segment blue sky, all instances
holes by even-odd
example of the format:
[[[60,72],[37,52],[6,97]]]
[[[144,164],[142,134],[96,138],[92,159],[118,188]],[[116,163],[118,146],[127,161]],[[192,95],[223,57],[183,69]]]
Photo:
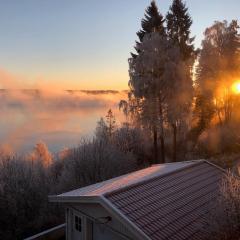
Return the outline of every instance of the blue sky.
[[[77,0],[0,0],[0,71],[6,73],[14,79],[20,81],[22,86],[40,86],[39,81],[46,86],[57,86],[64,88],[107,89],[127,89],[128,73],[128,66],[127,59],[136,39],[136,33],[140,28],[140,22],[146,7],[150,4],[149,0]],[[200,46],[204,29],[212,24],[214,20],[233,19],[239,19],[240,9],[240,0],[188,0],[186,2],[193,20],[192,35],[196,35],[196,46]],[[160,12],[165,14],[172,0],[157,0]],[[0,87],[8,87],[5,80],[5,86],[1,81],[2,74],[0,77]]]

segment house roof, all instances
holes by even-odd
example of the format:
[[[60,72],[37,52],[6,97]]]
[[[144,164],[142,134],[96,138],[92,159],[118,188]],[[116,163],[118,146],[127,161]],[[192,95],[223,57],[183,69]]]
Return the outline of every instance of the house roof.
[[[195,161],[157,165],[116,178],[66,193],[55,196],[55,201],[69,201],[79,199],[79,200],[87,198],[89,200],[92,198],[101,200],[104,204],[103,205],[113,209],[114,213],[122,218],[124,223],[134,228],[139,232],[143,239],[161,240],[166,239],[170,240],[201,239],[202,235],[200,231],[209,208],[216,199],[219,193],[219,185],[224,174],[223,170],[203,160]]]
[[[197,162],[195,161],[188,161],[190,162],[185,162],[171,163],[154,165],[150,167],[121,176],[105,181],[88,186],[81,188],[68,192],[58,195],[60,197],[64,197],[85,196],[101,196],[114,191],[119,190],[128,186],[131,186],[135,184],[138,184],[144,181],[178,170],[195,164]]]

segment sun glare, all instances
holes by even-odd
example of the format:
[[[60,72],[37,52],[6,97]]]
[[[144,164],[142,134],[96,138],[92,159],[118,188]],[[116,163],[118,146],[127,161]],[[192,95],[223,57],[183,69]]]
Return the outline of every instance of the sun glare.
[[[240,81],[235,82],[232,86],[232,89],[235,94],[240,94]]]

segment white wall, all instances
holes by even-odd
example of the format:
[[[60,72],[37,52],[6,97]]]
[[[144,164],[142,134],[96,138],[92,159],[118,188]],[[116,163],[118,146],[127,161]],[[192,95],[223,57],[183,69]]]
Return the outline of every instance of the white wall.
[[[106,226],[94,223],[93,226],[93,240],[123,240],[127,239],[123,237],[119,234],[113,231],[106,227]]]
[[[88,204],[77,204],[67,205],[66,215],[67,231],[67,240],[116,240],[135,239],[130,231],[120,222],[115,218],[100,205],[98,204]],[[76,232],[74,220],[75,215],[82,217],[82,223],[83,225],[81,233],[77,231]],[[108,217],[109,215],[112,219],[108,223],[104,223],[107,221],[102,217]]]

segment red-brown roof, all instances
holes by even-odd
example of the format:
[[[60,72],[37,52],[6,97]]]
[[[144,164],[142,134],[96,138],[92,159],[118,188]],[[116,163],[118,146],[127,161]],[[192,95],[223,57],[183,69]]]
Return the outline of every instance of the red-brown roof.
[[[219,193],[219,187],[223,175],[223,171],[205,161],[200,161],[198,163],[178,169],[172,172],[154,177],[103,195],[124,215],[140,229],[152,240],[167,240],[202,239],[201,229],[207,216],[209,209],[216,199]]]
[[[58,195],[59,198],[79,196],[84,197],[102,196],[105,194],[110,193],[114,191],[119,190],[127,186],[131,186],[135,184],[138,184],[146,180],[172,172],[195,164],[199,161],[189,161],[185,162],[181,162],[161,164],[150,166],[150,167],[133,172],[101,182],[94,184],[68,192]]]
[[[219,187],[225,172],[221,169],[204,160],[193,161],[155,165],[148,168],[95,184],[55,196],[50,196],[49,200],[54,202],[77,203],[99,203],[121,221],[138,239],[165,240],[199,240],[203,239],[202,229],[206,218],[210,209],[216,200],[219,193]]]

